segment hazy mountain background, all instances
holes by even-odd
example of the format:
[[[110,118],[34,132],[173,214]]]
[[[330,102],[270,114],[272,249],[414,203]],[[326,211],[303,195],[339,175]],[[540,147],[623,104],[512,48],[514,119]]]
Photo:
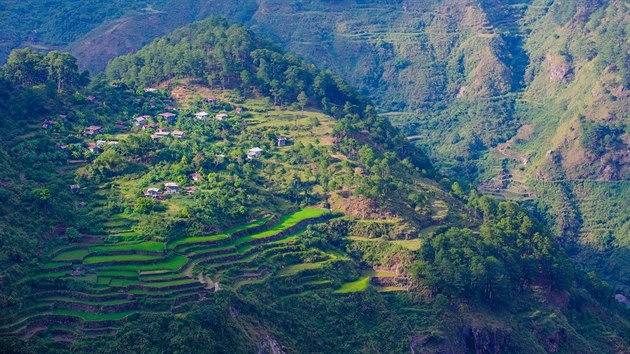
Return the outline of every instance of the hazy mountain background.
[[[332,69],[374,99],[380,111],[424,148],[444,174],[471,182],[482,191],[503,198],[518,199],[548,219],[571,254],[591,269],[596,269],[627,294],[630,283],[630,217],[629,90],[630,85],[628,1],[583,0],[567,1],[539,0],[484,1],[446,0],[435,1],[373,0],[353,1],[263,0],[215,1],[99,1],[4,1],[0,8],[3,17],[0,44],[4,59],[11,49],[25,45],[41,49],[68,48],[93,75],[102,70],[111,58],[138,49],[155,38],[187,24],[217,14],[255,30],[319,66]]]

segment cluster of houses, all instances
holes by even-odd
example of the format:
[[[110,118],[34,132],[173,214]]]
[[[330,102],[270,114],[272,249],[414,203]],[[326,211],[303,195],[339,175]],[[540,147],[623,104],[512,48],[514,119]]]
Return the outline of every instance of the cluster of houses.
[[[155,187],[149,188],[145,191],[144,195],[151,198],[160,199],[164,197],[164,195],[174,195],[180,193],[180,187],[178,183],[172,182],[164,183],[164,192],[162,189]],[[203,179],[203,175],[197,172],[190,175],[190,179],[196,182]],[[196,192],[197,188],[196,186],[187,186],[182,189],[187,194],[192,194]]]
[[[207,120],[209,117],[209,113],[208,113],[204,111],[200,111],[202,112],[195,113],[195,117],[199,120]],[[229,116],[225,113],[219,113],[215,115],[215,119],[219,121],[223,121],[227,119],[228,117]]]

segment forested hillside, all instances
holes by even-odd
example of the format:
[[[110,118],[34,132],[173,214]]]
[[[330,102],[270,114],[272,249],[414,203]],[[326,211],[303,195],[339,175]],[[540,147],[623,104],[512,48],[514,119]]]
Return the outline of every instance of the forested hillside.
[[[54,52],[44,55],[29,49],[14,51],[2,71],[0,133],[13,138],[1,142],[3,169],[0,196],[13,207],[0,209],[2,234],[0,252],[1,299],[0,348],[8,352],[119,352],[121,348],[134,352],[407,352],[593,352],[619,352],[628,347],[628,313],[597,275],[576,269],[549,229],[515,202],[499,202],[439,175],[424,156],[365,99],[341,79],[273,46],[247,29],[215,17],[189,26],[154,42],[137,53],[114,59],[104,74],[88,82],[70,55]]]

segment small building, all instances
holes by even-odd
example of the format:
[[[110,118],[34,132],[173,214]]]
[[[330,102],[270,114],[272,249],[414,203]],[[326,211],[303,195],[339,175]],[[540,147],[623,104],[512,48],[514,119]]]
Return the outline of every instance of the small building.
[[[158,128],[157,127],[157,124],[153,123],[146,123],[148,124],[144,124],[142,127],[143,130],[154,129]]]
[[[213,96],[208,97],[206,98],[206,102],[211,103],[213,103],[217,101],[217,98]]]
[[[86,202],[82,201],[79,204],[78,202],[78,207],[82,209],[83,208],[85,208],[88,204]]]
[[[185,133],[182,131],[180,131],[176,130],[171,133],[173,137],[178,138],[184,138]]]
[[[145,193],[145,197],[146,196],[154,198],[158,198],[160,196],[161,192],[162,191],[158,188],[148,188]]]
[[[160,129],[154,134],[160,137],[166,137],[170,135],[171,133],[168,131],[164,129]]]
[[[175,122],[175,120],[176,114],[168,112],[167,112],[159,114],[160,118],[161,117],[169,124],[171,124]]]
[[[196,172],[192,174],[191,173],[190,178],[194,181],[198,181],[202,179],[203,179],[203,175],[197,172]]]
[[[224,113],[219,113],[221,114],[217,114],[215,117],[217,120],[222,121],[226,119],[227,119],[228,115]]]
[[[281,136],[277,136],[276,139],[277,146],[287,146],[289,143],[289,139],[285,137]]]
[[[258,158],[262,157],[263,150],[258,147],[254,147],[256,148],[249,149],[247,154],[247,158],[251,160],[252,159]]]
[[[165,193],[168,194],[177,194],[179,191],[179,186],[177,183],[173,182],[167,182],[169,183],[165,183]]]
[[[134,126],[138,126],[139,127],[144,125],[146,120],[147,119],[141,116],[134,119]]]
[[[70,189],[72,193],[78,193],[79,189],[80,191],[80,186],[76,184],[72,185],[70,185]]]
[[[88,97],[87,95],[87,100],[91,102],[95,102],[96,101],[96,97],[91,95],[89,95]]]
[[[42,125],[43,130],[44,129],[47,129],[57,124],[57,122],[50,120],[45,120]]]
[[[176,107],[172,105],[169,105],[165,107],[166,110],[173,111],[177,111],[177,107]]]
[[[241,107],[237,107],[235,110],[235,113],[239,115],[242,113],[243,109]]]
[[[194,194],[196,192],[197,188],[196,186],[186,186],[188,187],[184,187],[185,192],[188,194]]]
[[[201,112],[195,113],[195,117],[200,120],[206,120],[209,116],[208,112],[202,111]]]
[[[103,152],[102,148],[97,144],[99,143],[90,142],[88,145],[88,150],[89,150],[93,153],[98,154]],[[107,142],[101,140],[101,141],[103,145]]]
[[[93,125],[86,128],[85,129],[83,133],[84,136],[93,136],[96,134],[101,132],[102,128],[101,126]]]

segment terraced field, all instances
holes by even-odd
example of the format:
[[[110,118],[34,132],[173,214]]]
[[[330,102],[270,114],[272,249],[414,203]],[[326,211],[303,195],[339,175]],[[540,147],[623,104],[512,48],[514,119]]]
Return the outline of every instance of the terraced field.
[[[276,257],[292,254],[298,257],[301,250],[291,242],[310,224],[320,222],[332,216],[326,209],[307,208],[278,218],[269,216],[216,235],[190,237],[166,243],[152,241],[111,244],[80,244],[57,249],[49,255],[49,261],[23,280],[35,289],[24,307],[3,312],[0,324],[0,335],[17,335],[25,339],[40,333],[52,333],[59,338],[106,335],[114,332],[123,319],[145,312],[183,312],[187,304],[203,299],[213,292],[226,287],[236,291],[243,287],[268,280]],[[320,288],[330,283],[326,280],[305,277],[304,286],[297,286],[289,292]],[[304,275],[305,271],[316,270],[315,266],[298,265],[277,276]],[[321,253],[321,264],[337,259],[338,255]]]

